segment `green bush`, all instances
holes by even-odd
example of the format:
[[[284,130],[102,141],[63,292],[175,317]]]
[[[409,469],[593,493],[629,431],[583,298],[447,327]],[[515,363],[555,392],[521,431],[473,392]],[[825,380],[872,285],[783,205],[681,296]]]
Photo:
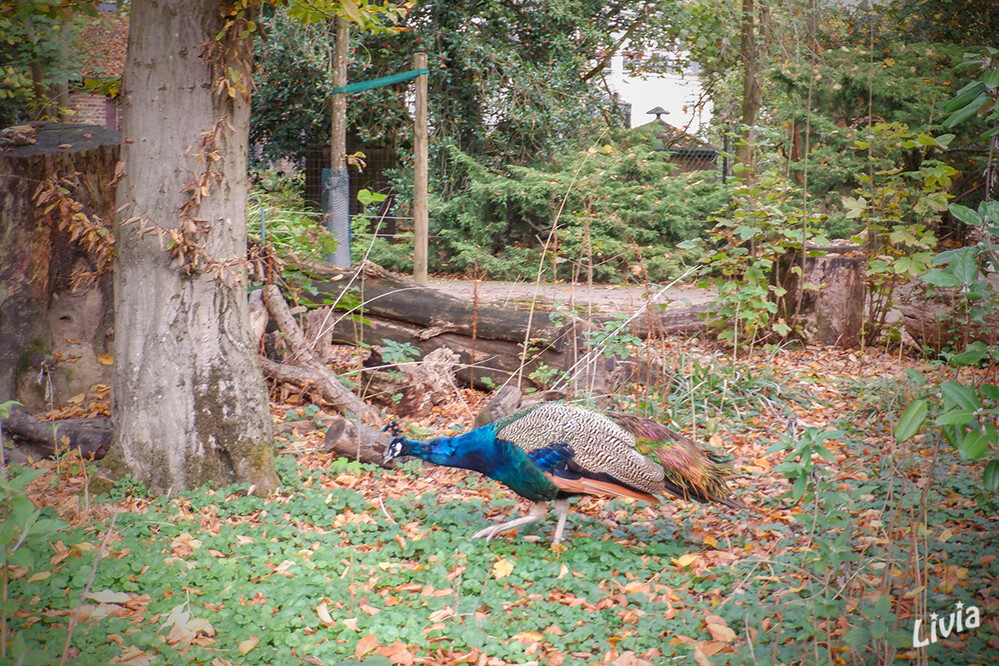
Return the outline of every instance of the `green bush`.
[[[289,259],[322,261],[336,249],[337,242],[323,226],[321,214],[310,210],[304,199],[304,173],[287,174],[271,169],[258,174],[255,186],[250,195],[247,209],[248,231],[250,237],[271,243],[279,254]]]
[[[677,243],[698,236],[706,229],[707,219],[727,199],[727,189],[713,172],[679,172],[667,152],[655,150],[646,143],[628,147],[609,145],[563,156],[550,168],[508,167],[503,174],[486,168],[454,149],[450,161],[467,187],[449,199],[435,198],[431,203],[432,230],[437,237],[431,259],[434,270],[448,272],[469,272],[502,279],[534,279],[542,262],[546,279],[585,280],[591,270],[594,281],[616,283],[629,276],[645,276],[654,281],[666,279],[675,273],[683,254],[676,251]]]

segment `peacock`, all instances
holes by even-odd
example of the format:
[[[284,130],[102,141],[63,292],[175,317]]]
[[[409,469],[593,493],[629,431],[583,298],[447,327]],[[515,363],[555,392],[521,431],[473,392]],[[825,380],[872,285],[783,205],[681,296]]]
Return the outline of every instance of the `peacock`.
[[[661,494],[703,502],[714,502],[733,508],[748,508],[731,497],[726,482],[732,468],[723,454],[698,444],[655,421],[642,417],[617,413],[604,414],[569,404],[546,402],[525,407],[484,426],[458,436],[436,438],[426,443],[402,437],[394,423],[387,427],[395,435],[386,450],[385,461],[402,456],[414,456],[435,464],[477,471],[501,483],[533,503],[527,514],[480,530],[471,536],[488,540],[501,533],[544,519],[550,502],[554,502],[558,520],[552,544],[562,541],[569,510],[569,498],[574,496],[627,497],[659,504]]]

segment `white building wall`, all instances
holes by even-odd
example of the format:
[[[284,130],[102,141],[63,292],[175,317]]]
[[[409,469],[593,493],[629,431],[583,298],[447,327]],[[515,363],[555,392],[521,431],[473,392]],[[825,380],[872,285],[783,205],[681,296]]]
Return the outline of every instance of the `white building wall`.
[[[631,128],[645,124],[656,118],[646,112],[660,106],[668,112],[662,119],[671,125],[695,135],[699,135],[699,129],[707,124],[711,117],[711,105],[706,99],[700,107],[701,90],[696,64],[682,73],[649,76],[643,79],[626,74],[624,66],[625,56],[616,54],[611,61],[611,67],[605,74],[611,90],[618,93],[622,101],[631,104]]]

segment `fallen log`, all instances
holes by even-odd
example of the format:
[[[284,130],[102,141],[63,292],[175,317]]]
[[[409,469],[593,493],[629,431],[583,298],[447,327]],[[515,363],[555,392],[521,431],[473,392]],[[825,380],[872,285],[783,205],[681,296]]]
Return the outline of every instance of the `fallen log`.
[[[79,449],[83,458],[103,459],[110,444],[112,435],[111,420],[105,417],[76,418],[53,421],[39,419],[15,405],[7,417],[0,420],[0,424],[5,438],[10,437],[15,443],[30,446],[33,452],[45,458],[68,450]]]
[[[316,304],[332,304],[339,310],[355,317],[374,316],[384,320],[401,322],[420,327],[423,340],[447,333],[476,338],[522,344],[527,340],[552,341],[558,337],[564,326],[566,316],[537,309],[533,311],[505,308],[486,303],[468,302],[434,289],[405,280],[370,262],[366,262],[357,269],[350,271],[321,265],[309,266],[308,272],[317,278],[312,284],[313,293],[302,297]],[[702,315],[709,310],[706,306],[646,311],[633,318],[624,331],[644,339],[665,334],[692,334],[705,331],[708,325]],[[600,324],[614,320],[609,315],[595,315],[591,321]]]
[[[303,297],[317,304],[332,304],[339,310],[350,310],[351,314],[364,316],[371,314],[384,319],[403,322],[420,327],[426,339],[445,333],[496,340],[518,344],[531,337],[546,339],[555,335],[560,327],[547,312],[529,312],[480,303],[470,303],[430,288],[405,280],[370,262],[365,262],[355,272],[323,266],[310,267],[308,271],[318,279],[313,283],[314,293]]]
[[[429,338],[423,336],[424,329],[409,323],[367,315],[360,321],[344,318],[334,323],[331,330],[334,342],[358,346],[385,344],[385,340],[412,345],[422,359],[437,349],[447,347],[458,355],[457,378],[471,386],[489,390],[510,382],[529,388],[547,388],[552,384],[567,383],[569,392],[585,389],[589,391],[604,392],[622,384],[639,380],[651,384],[667,381],[670,375],[661,367],[643,360],[608,358],[598,351],[591,354],[585,332],[587,325],[580,320],[573,320],[557,332],[551,340],[532,339],[528,354],[524,354],[522,345],[500,340],[475,339],[455,333],[442,333]],[[373,384],[382,388],[385,384],[376,380]]]
[[[469,303],[449,295],[401,279],[368,262],[355,273],[322,267],[317,271],[328,280],[314,283],[315,291],[309,298],[317,302],[354,305],[344,311],[334,311],[320,331],[311,336],[330,335],[333,342],[363,347],[378,346],[388,341],[411,345],[422,357],[444,346],[458,354],[457,377],[470,385],[487,390],[511,381],[524,387],[547,388],[551,383],[568,384],[568,391],[607,392],[638,376],[651,383],[665,379],[662,371],[642,362],[625,362],[619,358],[605,358],[602,353],[591,353],[591,339],[609,317],[590,323],[576,317],[503,308],[487,304]],[[703,330],[704,324],[693,310],[684,312],[674,321],[657,312],[640,313],[620,331],[643,338],[664,333]]]
[[[334,342],[359,346],[384,344],[385,339],[401,344],[409,344],[418,351],[421,358],[441,347],[448,347],[459,356],[458,377],[470,385],[486,388],[502,384],[512,377],[518,376],[532,385],[531,375],[543,364],[553,368],[563,366],[562,353],[554,349],[553,345],[547,345],[526,357],[526,363],[522,362],[522,346],[514,342],[492,339],[473,338],[453,332],[439,333],[431,337],[425,337],[426,330],[417,324],[370,315],[366,315],[361,321],[345,318],[338,319],[330,329]]]
[[[386,463],[384,459],[386,449],[392,438],[392,435],[359,423],[356,420],[338,417],[330,421],[324,442],[324,447],[329,451],[335,452],[350,459],[366,463],[371,463],[391,468],[397,464],[393,461]]]
[[[337,411],[342,414],[360,417],[368,421],[378,422],[377,412],[337,381],[334,375],[322,368],[276,362],[265,357],[260,357],[261,368],[266,377],[282,382],[286,382],[305,389],[317,390],[322,400],[328,403]]]

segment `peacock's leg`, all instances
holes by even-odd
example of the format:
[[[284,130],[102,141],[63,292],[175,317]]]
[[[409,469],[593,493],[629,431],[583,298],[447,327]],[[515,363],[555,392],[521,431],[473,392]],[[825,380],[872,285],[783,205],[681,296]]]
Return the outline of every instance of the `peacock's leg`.
[[[558,544],[562,539],[568,515],[569,507],[569,500],[565,498],[554,500],[554,505],[558,518],[558,522],[555,531],[552,544]]]
[[[481,530],[472,535],[472,538],[484,538],[488,541],[497,535],[508,530],[517,528],[541,520],[546,516],[548,508],[547,502],[536,502],[532,506],[527,514],[518,518],[501,523],[495,524]]]

